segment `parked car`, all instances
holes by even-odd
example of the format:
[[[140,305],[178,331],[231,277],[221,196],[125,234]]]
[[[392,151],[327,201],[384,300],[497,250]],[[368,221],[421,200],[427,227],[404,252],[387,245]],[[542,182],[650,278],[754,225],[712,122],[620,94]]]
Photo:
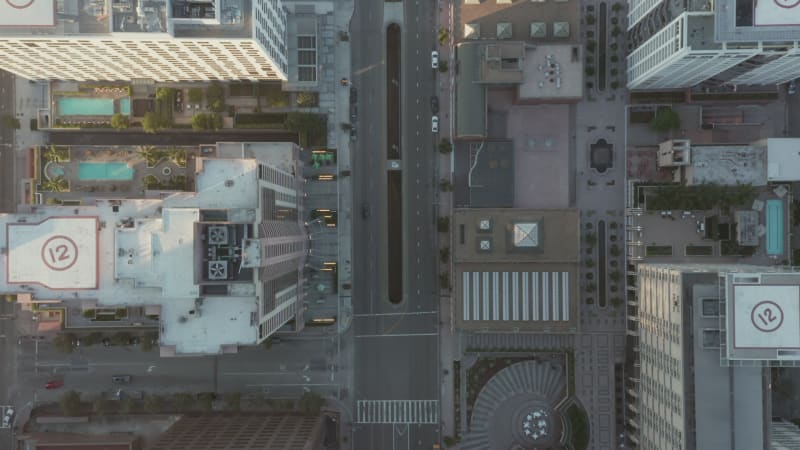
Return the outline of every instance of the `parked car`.
[[[439,101],[437,96],[432,96],[431,99],[431,109],[433,114],[438,114],[439,110]]]
[[[439,130],[439,120],[438,116],[434,115],[435,116],[432,116],[431,128],[433,133],[437,133]]]
[[[433,50],[431,54],[431,65],[432,69],[438,69],[439,63],[439,56],[438,51]]]
[[[131,382],[131,378],[133,378],[129,375],[115,375],[113,376],[112,377],[112,383],[117,384],[126,384]]]
[[[8,408],[7,408],[2,421],[3,428],[7,428],[10,427],[13,419],[14,413],[14,409],[10,407]]]
[[[48,381],[45,385],[45,389],[52,390],[50,389],[55,389],[59,388],[63,386],[64,382],[63,380],[50,380],[52,381]]]
[[[370,217],[370,207],[368,203],[367,202],[363,202],[365,203],[362,203],[362,216],[365,220],[366,219]]]

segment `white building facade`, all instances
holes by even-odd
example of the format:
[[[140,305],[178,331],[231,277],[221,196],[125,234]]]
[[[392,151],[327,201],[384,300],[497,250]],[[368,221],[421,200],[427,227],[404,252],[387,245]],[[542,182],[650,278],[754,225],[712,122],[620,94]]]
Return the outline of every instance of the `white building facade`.
[[[779,84],[800,77],[800,13],[800,7],[787,7],[778,11],[772,11],[772,2],[760,2],[743,6],[732,0],[714,1],[713,12],[707,3],[690,2],[688,10],[675,9],[659,0],[629,0],[628,31],[636,46],[627,58],[627,87],[633,90],[668,89],[688,88],[710,80],[718,84],[739,85],[768,85]],[[650,33],[651,20],[658,23],[654,32]],[[750,22],[741,23],[746,19],[737,18],[737,11],[740,16],[749,17]],[[747,11],[738,11],[743,8],[752,8]],[[667,22],[658,22],[666,17]]]
[[[769,267],[713,264],[644,264],[638,264],[636,298],[628,303],[628,341],[626,371],[626,434],[633,448],[727,449],[738,448],[769,448],[770,418],[767,365],[797,366],[800,362],[795,350],[800,344],[799,324],[800,318],[800,274]]]
[[[164,0],[147,1],[139,0],[114,1],[108,0],[41,0],[21,9],[9,1],[0,4],[0,67],[25,78],[37,80],[55,79],[80,81],[145,79],[161,82],[212,80],[286,80],[288,68],[286,42],[286,27],[287,13],[280,0],[210,0],[206,1]]]

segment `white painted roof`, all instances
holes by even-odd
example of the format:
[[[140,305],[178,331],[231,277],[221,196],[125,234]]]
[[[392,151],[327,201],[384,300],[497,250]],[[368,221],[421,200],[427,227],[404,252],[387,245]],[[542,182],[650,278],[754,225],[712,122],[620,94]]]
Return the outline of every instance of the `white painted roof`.
[[[231,210],[231,216],[257,220],[258,196],[257,162],[253,160],[203,160],[196,177],[197,192],[176,193],[164,199],[124,199],[115,204],[108,200],[96,200],[95,204],[74,207],[38,205],[28,214],[0,214],[0,228],[5,228],[7,233],[0,233],[0,248],[8,248],[8,255],[0,260],[0,293],[27,293],[36,299],[61,300],[75,305],[85,300],[96,300],[99,306],[138,306],[157,305],[161,307],[162,344],[175,345],[177,353],[219,353],[221,345],[255,344],[258,330],[249,317],[257,312],[255,283],[237,285],[231,292],[232,297],[204,299],[200,316],[190,314],[200,290],[194,283],[195,229],[202,208]],[[42,248],[49,255],[48,239],[61,236],[69,239],[50,241],[58,265],[70,262],[58,262],[64,245],[67,257],[74,253],[70,239],[77,251],[77,261],[65,269],[48,269],[42,258]],[[192,320],[181,321],[188,314]]]
[[[779,349],[784,348],[795,349],[800,348],[800,286],[794,285],[752,285],[734,284],[732,301],[733,309],[733,342],[734,348],[747,349]]]
[[[800,5],[794,0],[765,0],[761,1],[753,2],[754,8],[754,26],[769,26],[796,25],[800,24]]]
[[[257,303],[255,298],[239,297],[213,297],[204,299],[200,306],[192,299],[178,299],[163,303],[161,311],[161,322],[167,324],[162,330],[161,345],[175,345],[177,354],[199,354],[219,351],[220,346],[238,344],[254,344],[257,339],[257,329],[251,321],[251,316],[257,314]]]
[[[772,138],[767,140],[768,181],[795,181],[800,180],[800,139],[796,138]]]
[[[51,289],[96,289],[98,282],[98,263],[97,258],[98,222],[96,217],[67,217],[50,217],[40,221],[29,221],[25,223],[10,223],[6,225],[8,243],[7,280],[8,284],[38,284]]]
[[[5,0],[0,2],[0,26],[14,26],[19,27],[42,26],[53,26],[55,23],[55,0]]]

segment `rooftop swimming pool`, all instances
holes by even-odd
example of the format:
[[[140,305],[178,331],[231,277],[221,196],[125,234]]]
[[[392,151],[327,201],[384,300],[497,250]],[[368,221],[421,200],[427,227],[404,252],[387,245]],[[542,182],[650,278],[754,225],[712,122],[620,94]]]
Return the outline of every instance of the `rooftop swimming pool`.
[[[129,180],[133,179],[134,169],[130,168],[127,163],[121,162],[81,162],[79,165],[78,177],[80,180],[87,181],[93,180],[97,181],[116,180]]]
[[[768,255],[782,255],[784,246],[784,206],[782,201],[777,199],[771,199],[766,201],[766,249]]]
[[[115,112],[115,108],[114,99],[107,98],[69,97],[57,97],[58,115],[63,116],[112,116]],[[130,98],[126,97],[119,100],[119,113],[126,115],[130,115]]]
[[[120,109],[120,113],[124,115],[130,115],[130,98],[126,97],[119,100]]]

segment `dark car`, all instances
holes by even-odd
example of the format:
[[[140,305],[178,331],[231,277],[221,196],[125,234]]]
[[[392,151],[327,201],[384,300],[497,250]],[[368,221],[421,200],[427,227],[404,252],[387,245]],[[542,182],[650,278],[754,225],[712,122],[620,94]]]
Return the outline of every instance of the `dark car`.
[[[437,96],[432,96],[431,99],[431,110],[433,114],[437,114],[439,111],[439,101]]]
[[[366,219],[370,217],[370,207],[368,203],[366,202],[365,201],[362,205],[362,217]]]
[[[117,384],[126,384],[131,382],[131,376],[129,375],[116,375],[112,376],[112,383]]]

